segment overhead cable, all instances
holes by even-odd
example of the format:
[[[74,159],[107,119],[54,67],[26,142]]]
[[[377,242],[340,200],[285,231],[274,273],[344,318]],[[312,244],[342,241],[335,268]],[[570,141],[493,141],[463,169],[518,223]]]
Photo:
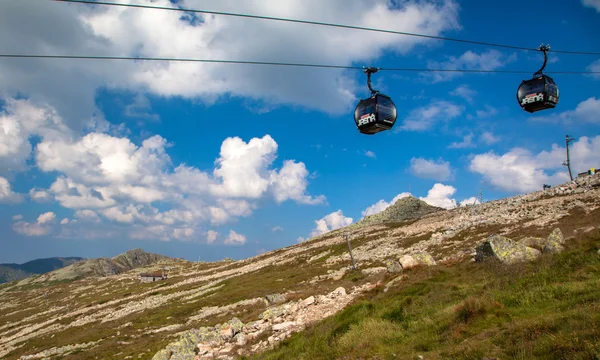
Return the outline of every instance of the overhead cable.
[[[20,58],[43,59],[60,59],[89,60],[122,60],[145,61],[182,62],[207,63],[236,64],[276,66],[293,67],[330,68],[336,69],[357,70],[364,70],[366,67],[326,64],[294,63],[284,62],[262,61],[227,60],[217,59],[181,58],[155,57],[140,57],[118,56],[92,56],[70,55],[52,55],[30,54],[0,54],[0,58]],[[385,67],[376,69],[384,71],[427,72],[447,72],[470,73],[508,73],[517,74],[522,73],[531,74],[531,71],[521,70],[489,70],[467,69],[445,69],[415,68]],[[546,73],[561,74],[600,74],[600,71],[554,71]]]
[[[82,0],[51,0],[61,2],[123,7],[160,10],[185,12],[248,18],[306,24],[341,28],[366,31],[393,34],[449,41],[504,48],[525,51],[539,51],[538,48],[534,48],[470,40],[445,37],[383,29],[332,23],[277,17],[266,16],[227,12],[171,7],[166,7],[137,4],[128,4],[102,1]],[[552,53],[557,53],[577,55],[600,55],[600,52],[581,51],[551,50]]]

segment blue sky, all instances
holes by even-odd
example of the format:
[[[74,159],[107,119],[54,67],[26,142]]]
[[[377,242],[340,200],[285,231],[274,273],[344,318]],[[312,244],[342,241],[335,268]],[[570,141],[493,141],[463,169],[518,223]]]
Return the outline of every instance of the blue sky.
[[[574,173],[600,166],[600,75],[551,75],[552,71],[600,71],[600,56],[551,54],[546,72],[555,78],[561,92],[558,108],[533,114],[522,111],[514,97],[518,86],[529,74],[461,74],[382,71],[372,76],[374,87],[393,98],[399,111],[394,129],[369,137],[358,132],[351,116],[358,99],[369,96],[365,76],[361,71],[223,64],[149,63],[67,60],[0,59],[0,262],[21,262],[49,256],[110,257],[136,247],[170,256],[209,261],[229,257],[238,259],[285,246],[349,224],[380,210],[409,193],[439,207],[452,208],[456,203],[473,202],[483,185],[484,201],[542,189],[543,184],[555,185],[567,181],[564,138],[567,133],[577,139],[571,145]],[[357,66],[537,71],[543,54],[421,38],[228,17],[203,17],[191,23],[174,12],[11,0],[0,3],[0,52],[209,58],[216,59],[295,62]],[[181,7],[333,22],[529,47],[550,43],[551,49],[600,52],[596,36],[600,31],[600,3],[596,0],[559,2],[547,7],[547,2],[399,1],[332,0],[325,3],[317,1],[187,1],[178,2]],[[151,5],[177,6],[162,0]]]

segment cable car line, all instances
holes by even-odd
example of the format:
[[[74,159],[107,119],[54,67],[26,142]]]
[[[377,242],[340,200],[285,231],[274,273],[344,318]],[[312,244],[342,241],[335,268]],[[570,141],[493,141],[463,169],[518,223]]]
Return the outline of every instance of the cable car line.
[[[262,61],[225,60],[217,59],[178,58],[115,56],[92,56],[70,55],[51,55],[29,54],[0,54],[0,58],[22,58],[45,59],[55,59],[96,60],[123,60],[146,61],[185,62],[210,63],[235,64],[260,65],[290,67],[330,68],[334,69],[357,70],[363,71],[366,67],[358,66],[354,66],[323,64],[297,63]],[[519,70],[488,70],[466,69],[445,69],[415,68],[385,67],[383,68],[376,68],[380,71],[403,72],[446,72],[469,73],[495,73],[516,74],[531,73],[531,71]],[[552,74],[600,74],[600,71],[553,71]]]
[[[176,8],[135,4],[127,4],[110,2],[86,0],[52,0],[50,1],[73,3],[112,6],[173,11],[185,12],[237,17],[250,18],[265,20],[288,22],[341,28],[366,31],[393,34],[456,42],[504,48],[525,51],[538,51],[538,49],[519,46],[486,42],[429,35],[375,28],[322,22],[296,19],[266,16],[237,13],[181,8]],[[600,52],[558,50],[551,51],[555,53],[577,55],[600,55]]]

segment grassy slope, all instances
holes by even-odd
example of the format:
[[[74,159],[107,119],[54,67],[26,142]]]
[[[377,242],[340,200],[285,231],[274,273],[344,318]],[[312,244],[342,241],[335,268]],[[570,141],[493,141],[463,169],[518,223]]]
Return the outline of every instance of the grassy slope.
[[[535,262],[509,266],[490,261],[482,264],[472,263],[416,269],[397,285],[385,293],[379,288],[339,313],[290,338],[271,351],[251,358],[260,359],[358,359],[417,359],[420,354],[426,359],[481,359],[485,357],[504,359],[600,359],[600,256],[597,252],[600,247],[600,231],[584,237],[569,241],[566,252],[556,255],[544,255]]]

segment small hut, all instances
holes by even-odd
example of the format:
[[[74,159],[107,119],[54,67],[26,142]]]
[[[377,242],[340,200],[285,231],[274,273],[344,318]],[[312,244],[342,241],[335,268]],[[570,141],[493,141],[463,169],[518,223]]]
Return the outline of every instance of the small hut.
[[[149,282],[153,282],[162,280],[166,280],[168,277],[167,273],[164,272],[164,269],[163,271],[147,273],[142,273],[140,274],[140,278],[141,282],[145,283]]]

